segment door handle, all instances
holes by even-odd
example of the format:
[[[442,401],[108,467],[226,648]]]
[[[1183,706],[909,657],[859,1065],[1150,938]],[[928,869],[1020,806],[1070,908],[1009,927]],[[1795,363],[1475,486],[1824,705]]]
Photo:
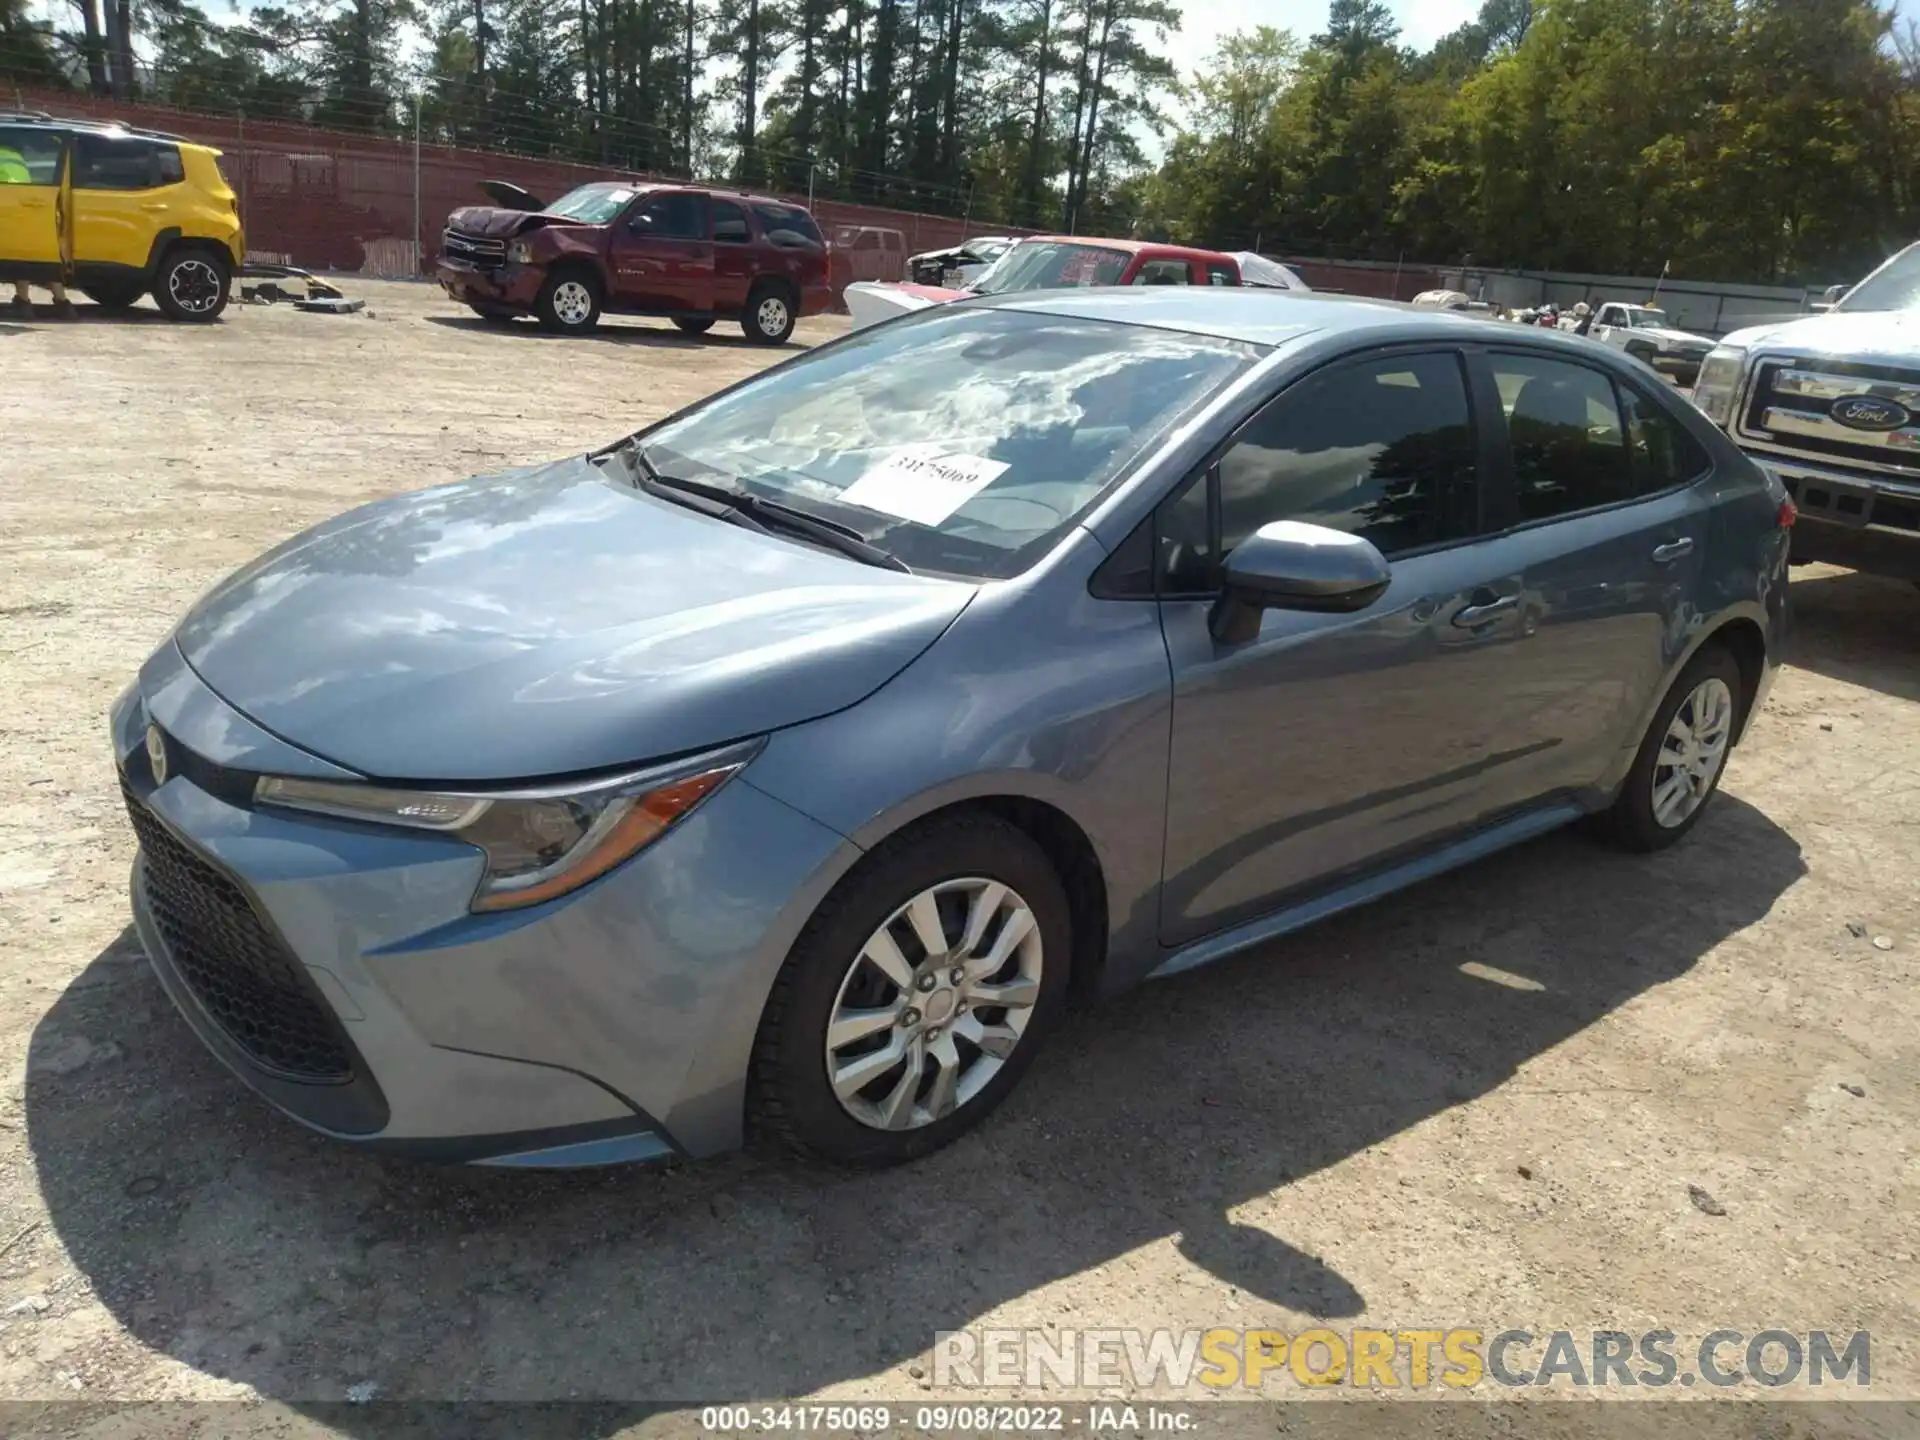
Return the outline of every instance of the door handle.
[[[1694,541],[1688,536],[1659,545],[1652,551],[1653,562],[1660,564],[1667,564],[1691,554],[1694,548]]]
[[[1500,615],[1518,609],[1520,601],[1518,594],[1509,594],[1485,603],[1468,605],[1457,612],[1452,619],[1452,625],[1465,628],[1474,627]]]

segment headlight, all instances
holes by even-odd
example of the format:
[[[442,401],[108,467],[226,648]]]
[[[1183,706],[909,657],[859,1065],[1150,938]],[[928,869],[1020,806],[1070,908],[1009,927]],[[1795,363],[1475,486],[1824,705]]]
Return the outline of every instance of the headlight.
[[[504,792],[436,792],[263,776],[255,786],[255,803],[341,818],[446,833],[478,847],[487,857],[486,871],[471,903],[476,912],[529,906],[566,894],[617,866],[663,834],[753,758],[758,741],[642,772],[568,787]]]
[[[1745,360],[1745,349],[1732,346],[1719,346],[1712,350],[1703,361],[1692,391],[1693,403],[1715,424],[1725,428],[1729,423]]]
[[[523,265],[531,262],[531,246],[529,242],[523,241],[513,241],[508,245],[506,254],[509,262],[518,265]]]

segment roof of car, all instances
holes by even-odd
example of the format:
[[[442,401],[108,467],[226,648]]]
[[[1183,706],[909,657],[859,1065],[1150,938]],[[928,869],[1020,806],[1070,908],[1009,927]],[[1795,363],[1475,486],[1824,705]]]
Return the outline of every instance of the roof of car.
[[[60,117],[42,112],[0,112],[0,125],[78,131],[97,134],[121,134],[211,148],[203,142],[171,133],[126,124],[121,121],[74,117]]]
[[[1556,332],[1507,326],[1490,336],[1489,327],[1499,324],[1485,315],[1417,309],[1397,302],[1365,297],[1226,286],[1117,286],[1017,292],[960,303],[994,305],[1068,317],[1117,321],[1275,347],[1317,332],[1380,331],[1381,342],[1403,338],[1556,343]],[[1566,334],[1557,338],[1586,351],[1606,349]]]
[[[1019,237],[1021,241],[1039,241],[1052,243],[1073,244],[1123,251],[1132,254],[1151,252],[1158,255],[1206,260],[1232,260],[1232,256],[1222,252],[1159,242],[1081,235],[1042,234]]]

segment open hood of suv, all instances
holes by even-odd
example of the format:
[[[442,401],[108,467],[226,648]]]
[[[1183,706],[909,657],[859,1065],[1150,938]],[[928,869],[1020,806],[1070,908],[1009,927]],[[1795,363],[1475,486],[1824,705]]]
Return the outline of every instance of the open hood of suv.
[[[485,180],[478,183],[478,188],[500,209],[528,212],[542,211],[547,203],[524,189],[509,182],[498,180]]]
[[[197,604],[175,634],[185,658],[212,689],[255,722],[306,751],[376,779],[496,783],[622,767],[796,724],[858,702],[893,677],[939,636],[975,593],[973,585],[888,571],[648,497],[578,458],[379,501],[300,535],[230,577]]]

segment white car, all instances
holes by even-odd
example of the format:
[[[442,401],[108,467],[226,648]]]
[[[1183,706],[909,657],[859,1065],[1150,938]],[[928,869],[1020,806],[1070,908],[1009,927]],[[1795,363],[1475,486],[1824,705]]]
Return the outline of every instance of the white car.
[[[1651,306],[1609,302],[1600,304],[1588,333],[1589,337],[1622,350],[1655,368],[1680,371],[1682,380],[1690,381],[1715,343],[1710,339],[1675,327],[1664,311]]]

